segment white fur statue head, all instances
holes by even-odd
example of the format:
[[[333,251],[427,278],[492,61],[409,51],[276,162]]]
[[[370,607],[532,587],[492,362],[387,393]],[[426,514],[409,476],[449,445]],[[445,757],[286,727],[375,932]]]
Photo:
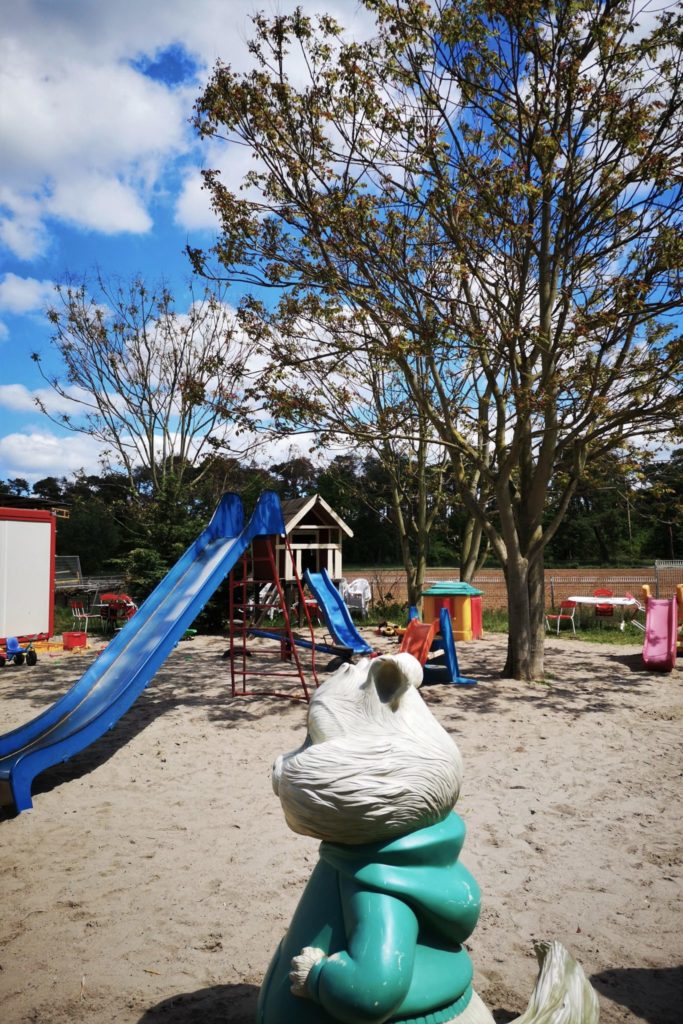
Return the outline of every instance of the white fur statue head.
[[[462,760],[454,742],[433,716],[417,691],[422,681],[422,669],[418,661],[407,653],[344,665],[323,683],[311,700],[308,715],[308,737],[299,750],[277,758],[273,768],[273,789],[279,795],[288,825],[295,832],[340,844],[359,844],[384,841],[443,820],[457,800],[462,778]]]

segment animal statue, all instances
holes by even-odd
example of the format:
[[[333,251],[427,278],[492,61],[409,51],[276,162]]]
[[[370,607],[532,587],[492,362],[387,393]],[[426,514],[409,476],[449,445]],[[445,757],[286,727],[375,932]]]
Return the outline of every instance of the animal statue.
[[[492,1016],[472,987],[472,963],[464,945],[479,919],[480,897],[475,879],[458,860],[465,836],[464,823],[453,810],[462,784],[462,761],[455,743],[433,716],[417,691],[424,677],[419,662],[407,653],[344,665],[318,688],[309,705],[307,737],[302,747],[275,760],[272,782],[291,830],[321,839],[320,858],[304,891],[289,928],[274,955],[260,991],[256,1024],[494,1024]],[[537,946],[541,971],[528,1009],[518,1024],[598,1024],[597,1000],[581,969],[558,942]]]

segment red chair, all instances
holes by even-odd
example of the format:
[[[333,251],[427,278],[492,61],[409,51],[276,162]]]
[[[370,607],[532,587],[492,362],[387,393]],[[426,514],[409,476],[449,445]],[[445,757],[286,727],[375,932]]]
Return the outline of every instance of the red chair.
[[[561,622],[566,621],[570,622],[573,633],[576,634],[574,618],[576,606],[576,602],[566,600],[561,602],[559,612],[557,613],[547,613],[545,617],[546,625],[546,629],[551,630],[550,622],[556,622],[556,629],[557,635],[559,635]]]
[[[599,618],[603,618],[612,617],[614,614],[614,606],[608,603],[598,603],[595,607],[595,615]],[[613,591],[605,588],[599,588],[593,591],[593,596],[597,598],[605,597],[606,598],[613,597],[614,595]]]

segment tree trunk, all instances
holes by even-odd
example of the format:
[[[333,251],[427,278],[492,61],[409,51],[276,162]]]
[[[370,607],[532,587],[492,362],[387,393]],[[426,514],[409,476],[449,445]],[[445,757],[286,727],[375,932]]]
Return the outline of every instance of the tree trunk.
[[[409,605],[414,605],[421,614],[422,596],[427,565],[426,546],[418,544],[418,551],[414,560],[410,552],[407,540],[402,545],[403,562],[406,575],[406,586]]]
[[[530,633],[530,679],[542,679],[544,675],[545,610],[545,581],[543,552],[529,565],[528,578]]]
[[[422,595],[427,566],[426,547],[426,542],[419,545],[419,549],[417,554],[412,588],[408,586],[408,603],[415,606],[420,614],[422,610]]]
[[[470,515],[462,539],[460,562],[460,580],[464,582],[470,582],[478,566],[483,530],[481,522]]]
[[[602,531],[599,526],[594,525],[593,530],[600,552],[600,559],[603,564],[609,564],[610,560],[610,554]]]
[[[506,662],[502,673],[504,677],[525,681],[543,678],[543,651],[544,643],[543,624],[544,596],[543,563],[535,562],[531,567],[525,557],[520,556],[508,562],[505,570],[508,601],[508,645]]]
[[[401,497],[398,487],[393,483],[392,488],[392,501],[394,521],[401,552],[401,558],[406,575],[406,585],[409,604],[417,606],[419,612],[421,607],[421,592],[426,563],[425,558],[420,556],[422,551],[418,550],[417,559],[413,559],[407,528],[401,505]]]

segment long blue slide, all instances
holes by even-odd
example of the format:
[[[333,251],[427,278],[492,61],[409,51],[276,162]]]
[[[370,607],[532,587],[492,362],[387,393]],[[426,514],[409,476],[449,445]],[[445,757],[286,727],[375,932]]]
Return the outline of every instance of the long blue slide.
[[[224,495],[207,527],[73,687],[48,709],[24,725],[0,737],[0,805],[14,807],[18,813],[31,807],[32,780],[45,769],[68,759],[88,746],[110,729],[129,708],[147,685],[212,595],[256,536],[284,534],[284,523],[278,496],[272,492],[263,492],[249,522],[245,525],[241,501],[235,493]]]
[[[337,644],[350,649],[356,654],[369,654],[373,652],[373,647],[366,642],[358,632],[352,619],[349,611],[338,590],[334,585],[324,567],[321,573],[313,573],[309,570],[304,570],[303,579],[314,596],[329,631]]]

